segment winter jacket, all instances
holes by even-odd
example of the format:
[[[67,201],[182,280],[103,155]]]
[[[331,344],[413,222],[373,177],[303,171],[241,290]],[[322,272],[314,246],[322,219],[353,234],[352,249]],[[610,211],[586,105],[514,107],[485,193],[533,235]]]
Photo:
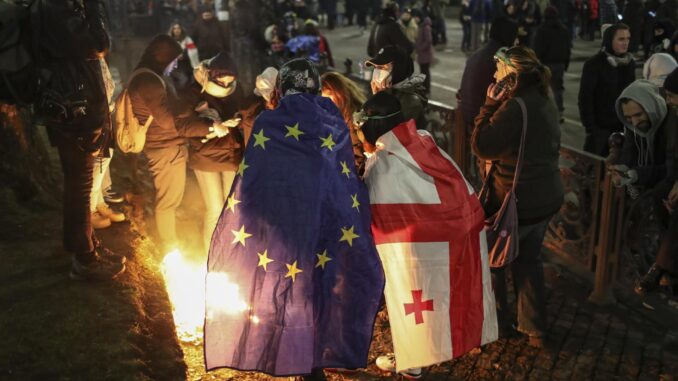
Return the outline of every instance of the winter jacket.
[[[560,143],[559,113],[553,100],[539,92],[532,79],[521,77],[514,96],[520,96],[525,101],[528,118],[522,170],[516,188],[518,215],[520,225],[535,224],[548,218],[559,210],[563,200],[564,191],[558,166]],[[475,120],[475,128],[472,135],[472,150],[481,159],[494,161],[496,166],[488,204],[485,209],[488,216],[494,213],[499,209],[505,196],[512,186],[520,143],[523,120],[522,111],[513,97],[500,103],[488,97]]]
[[[147,131],[144,149],[154,149],[165,148],[185,144],[185,137],[203,137],[208,134],[211,121],[203,118],[183,118],[175,122],[175,116],[173,109],[176,105],[176,98],[172,90],[172,85],[162,77],[165,68],[182,53],[180,45],[170,37],[165,35],[159,35],[154,38],[144,52],[137,68],[146,68],[158,75],[143,73],[134,77],[127,87],[135,116],[141,124],[145,123],[149,116],[153,114],[153,119]],[[165,87],[160,81],[165,81]]]
[[[409,56],[414,50],[414,45],[407,37],[398,23],[394,18],[380,16],[371,31],[368,43],[367,52],[369,57],[373,57],[376,56],[380,49],[388,45],[395,45],[405,50]]]
[[[216,18],[206,21],[200,18],[195,22],[192,31],[193,38],[198,50],[200,60],[205,60],[213,57],[221,51],[228,51],[229,45],[219,22]]]
[[[59,94],[54,98],[60,102],[83,102],[82,113],[73,114],[73,118],[61,118],[38,106],[36,111],[45,117],[45,123],[51,126],[58,127],[60,132],[73,137],[77,137],[82,148],[91,152],[99,150],[110,136],[110,115],[101,65],[98,59],[105,55],[110,45],[110,39],[105,25],[104,4],[98,0],[85,0],[82,7],[78,2],[68,2],[52,0],[47,0],[42,3],[43,8],[40,17],[40,26],[43,30],[39,43],[41,64],[49,74],[43,78],[46,89],[45,93]]]
[[[494,40],[490,40],[490,42],[480,49],[467,59],[461,82],[460,91],[463,119],[467,125],[472,125],[485,99],[488,86],[494,81],[493,76],[496,70],[496,65],[493,59],[494,55],[502,45]]]
[[[423,85],[424,79],[424,75],[418,74],[401,81],[390,88],[383,90],[397,97],[401,105],[401,109],[405,120],[414,119],[418,129],[426,129],[425,109],[429,100],[424,95],[424,89]]]
[[[492,29],[490,31],[490,41],[484,46],[467,59],[462,78],[459,95],[461,99],[461,109],[464,121],[467,126],[474,124],[474,120],[484,102],[488,86],[494,81],[494,74],[496,70],[496,65],[493,58],[498,49],[504,46],[512,46],[516,37],[518,28],[517,24],[504,17],[494,20]]]
[[[637,172],[638,178],[637,184],[650,188],[666,177],[667,171],[667,145],[671,145],[676,140],[667,138],[674,135],[678,125],[675,113],[668,110],[665,100],[661,95],[658,87],[649,81],[645,80],[637,80],[627,87],[620,95],[616,102],[616,111],[619,118],[623,122],[625,130],[625,141],[622,149],[621,162]],[[622,102],[624,98],[633,100],[641,106],[649,118],[650,126],[648,130],[640,130],[625,120],[622,110]]]
[[[541,62],[546,65],[553,64],[564,64],[566,69],[569,65],[571,49],[571,43],[570,34],[568,30],[559,20],[555,19],[547,19],[544,24],[537,29],[534,41],[534,50]]]
[[[242,158],[244,147],[244,139],[240,128],[231,128],[229,134],[220,138],[213,138],[203,143],[203,137],[195,137],[188,139],[189,147],[189,167],[196,170],[212,172],[231,171],[236,170]],[[239,83],[234,92],[224,98],[219,98],[211,95],[203,90],[203,86],[194,78],[189,87],[181,92],[181,101],[178,119],[191,118],[196,118],[195,109],[201,102],[206,102],[208,108],[216,111],[222,121],[234,118],[239,111],[243,103],[244,93]]]
[[[419,26],[418,33],[415,42],[415,48],[417,60],[418,64],[431,64],[433,60],[433,51],[432,38],[431,25],[432,23],[430,18],[426,17],[421,22]]]
[[[628,64],[613,67],[608,61],[608,56],[605,52],[601,51],[585,62],[583,67],[578,98],[578,103],[581,122],[589,134],[598,129],[608,129],[619,132],[622,128],[621,122],[617,118],[615,110],[615,102],[617,98],[626,87],[635,80],[635,64],[632,59]]]

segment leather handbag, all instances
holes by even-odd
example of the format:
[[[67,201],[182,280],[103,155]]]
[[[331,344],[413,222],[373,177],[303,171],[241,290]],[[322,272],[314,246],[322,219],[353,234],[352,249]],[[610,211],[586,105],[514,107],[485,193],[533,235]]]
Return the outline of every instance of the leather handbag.
[[[524,101],[518,97],[512,98],[517,101],[521,109],[523,122],[519,151],[511,190],[507,193],[499,210],[494,214],[486,218],[485,223],[485,228],[488,247],[489,263],[491,268],[501,268],[511,263],[519,255],[519,230],[517,206],[518,201],[515,192],[517,183],[518,183],[522,166],[527,125],[527,113]],[[481,204],[485,207],[489,199],[489,189],[495,169],[496,164],[493,163],[484,181],[479,197]]]

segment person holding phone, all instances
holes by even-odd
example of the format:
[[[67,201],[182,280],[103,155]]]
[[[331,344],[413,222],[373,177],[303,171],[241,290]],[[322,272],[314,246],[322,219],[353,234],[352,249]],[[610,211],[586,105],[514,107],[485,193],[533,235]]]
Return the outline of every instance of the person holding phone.
[[[475,155],[484,160],[494,161],[496,166],[490,186],[489,202],[485,206],[486,215],[493,215],[499,208],[507,193],[512,189],[522,132],[524,116],[518,103],[514,98],[521,97],[526,106],[527,122],[522,170],[516,188],[519,229],[519,255],[508,267],[512,273],[517,302],[517,330],[529,336],[529,345],[537,347],[544,346],[546,327],[546,300],[541,247],[549,220],[561,208],[564,192],[558,164],[560,144],[559,112],[553,99],[549,96],[550,70],[539,61],[533,50],[520,46],[509,48],[500,48],[495,55],[496,69],[495,76],[496,82],[488,87],[486,100],[475,120],[475,127],[472,137],[472,148]],[[503,268],[494,272],[500,335],[510,335],[513,319],[507,309],[507,293]]]

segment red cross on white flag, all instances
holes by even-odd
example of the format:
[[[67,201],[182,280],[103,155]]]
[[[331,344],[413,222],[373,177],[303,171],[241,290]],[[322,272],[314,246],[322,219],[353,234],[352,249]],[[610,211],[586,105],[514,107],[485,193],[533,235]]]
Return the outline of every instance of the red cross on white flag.
[[[423,314],[424,311],[433,311],[433,300],[422,301],[422,290],[412,290],[413,303],[408,303],[404,304],[405,312],[406,315],[414,314],[416,324],[423,324],[424,321]]]
[[[370,192],[374,237],[386,275],[385,293],[398,371],[409,368],[428,366],[458,357],[476,347],[496,340],[498,335],[494,295],[492,291],[484,230],[484,213],[471,187],[465,180],[454,162],[436,146],[431,136],[426,131],[417,131],[413,121],[407,121],[378,139],[378,152],[368,160],[365,178]]]

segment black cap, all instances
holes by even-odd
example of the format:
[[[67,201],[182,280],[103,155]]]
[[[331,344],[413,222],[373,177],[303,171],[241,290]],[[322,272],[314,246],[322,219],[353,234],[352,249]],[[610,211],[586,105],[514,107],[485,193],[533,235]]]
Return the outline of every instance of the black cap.
[[[678,68],[672,71],[666,78],[663,85],[663,88],[668,91],[675,94],[678,94]]]
[[[403,49],[394,45],[388,45],[379,50],[376,56],[367,61],[366,62],[366,66],[381,66],[389,63],[393,63],[392,78],[392,83],[395,84],[400,82],[406,79],[414,73],[414,65],[411,56]]]

